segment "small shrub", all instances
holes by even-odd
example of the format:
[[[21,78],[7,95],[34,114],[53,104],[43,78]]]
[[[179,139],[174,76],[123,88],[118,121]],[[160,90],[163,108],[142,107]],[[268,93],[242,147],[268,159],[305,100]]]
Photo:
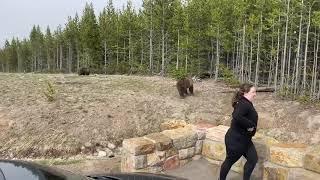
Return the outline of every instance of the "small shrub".
[[[220,70],[221,75],[224,81],[228,84],[233,86],[234,85],[239,85],[240,83],[240,82],[235,76],[232,71],[225,66],[226,65],[220,64],[219,68]]]
[[[51,82],[47,81],[46,82],[46,88],[43,93],[44,93],[44,94],[49,102],[53,102],[56,98],[56,91],[54,87]]]
[[[184,70],[186,69],[177,69],[179,70],[175,69],[171,69],[173,70],[170,70],[169,75],[177,80],[179,80],[187,77],[188,75],[186,71]]]

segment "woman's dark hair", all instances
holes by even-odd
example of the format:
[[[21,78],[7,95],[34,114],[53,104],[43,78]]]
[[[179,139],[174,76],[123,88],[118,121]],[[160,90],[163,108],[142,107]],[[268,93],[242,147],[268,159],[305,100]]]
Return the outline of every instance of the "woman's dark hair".
[[[254,85],[247,83],[243,83],[245,84],[241,84],[238,90],[236,91],[232,100],[232,107],[235,107],[240,98],[245,94],[243,93],[248,93],[253,86]]]

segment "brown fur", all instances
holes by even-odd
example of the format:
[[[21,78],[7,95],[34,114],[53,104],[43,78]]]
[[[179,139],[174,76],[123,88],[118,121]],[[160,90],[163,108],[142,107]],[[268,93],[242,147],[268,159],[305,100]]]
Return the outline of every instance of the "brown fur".
[[[189,88],[189,92],[192,96],[193,94],[193,80],[189,78],[184,78],[179,80],[178,80],[177,84],[176,84],[178,92],[179,92],[180,97],[184,98],[187,94],[188,96],[188,90]]]
[[[85,67],[81,67],[83,68],[80,68],[78,74],[81,75],[89,75],[90,73],[90,69]]]

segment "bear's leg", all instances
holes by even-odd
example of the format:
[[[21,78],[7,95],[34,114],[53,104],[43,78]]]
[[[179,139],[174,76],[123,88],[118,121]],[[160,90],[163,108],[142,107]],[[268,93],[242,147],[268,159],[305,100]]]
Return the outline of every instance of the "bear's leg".
[[[190,86],[189,89],[190,94],[193,95],[193,86]]]
[[[188,88],[184,88],[184,94],[187,95],[188,95]]]
[[[179,94],[181,98],[184,98],[185,94],[184,96],[184,88],[180,87],[178,89]]]

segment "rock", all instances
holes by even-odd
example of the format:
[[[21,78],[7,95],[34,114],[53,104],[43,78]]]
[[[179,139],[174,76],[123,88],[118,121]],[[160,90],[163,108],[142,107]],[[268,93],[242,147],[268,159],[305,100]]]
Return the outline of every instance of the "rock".
[[[90,142],[86,142],[84,145],[85,148],[92,148],[93,146],[94,145]]]
[[[305,154],[306,148],[308,146],[301,144],[280,144],[280,143],[270,147],[270,162],[288,167],[303,167],[303,162]]]
[[[270,150],[270,146],[268,146],[268,144],[262,139],[253,139],[253,142],[257,152],[258,156],[258,161],[260,162],[264,162],[268,160],[269,158]]]
[[[114,150],[116,147],[117,146],[113,144],[109,142],[108,141],[107,147],[112,150]]]
[[[267,145],[267,146],[271,146],[275,144],[278,144],[279,142],[279,141],[272,137],[265,135],[264,135],[260,133],[258,131],[252,139],[254,143],[255,141],[263,143]]]
[[[157,155],[159,154],[153,153],[152,154],[148,154],[147,157],[147,163],[148,167],[151,166],[162,166],[164,161],[165,160]]]
[[[167,158],[166,157],[166,151],[155,151],[155,154],[161,159]]]
[[[198,123],[194,125],[189,124],[185,127],[188,128],[189,128],[196,132],[198,137],[198,140],[204,140],[206,138],[206,134],[208,130],[209,129],[213,127],[214,127],[216,126],[210,123],[206,123],[202,122],[200,123]]]
[[[202,150],[202,155],[208,158],[215,160],[220,160],[220,161],[224,160],[226,155],[225,144],[221,142],[213,141],[209,139],[205,139],[207,140],[204,140]]]
[[[166,130],[162,132],[161,133],[167,136],[172,139],[173,145],[176,149],[180,150],[181,149],[185,149],[194,146],[197,140],[197,136],[196,132],[190,129],[186,128],[177,128],[179,129],[170,130]]]
[[[320,174],[310,171],[300,168],[295,168],[291,169],[289,173],[289,177],[288,180],[316,180],[320,179]]]
[[[165,161],[163,167],[164,170],[170,170],[175,169],[179,167],[180,163],[178,155],[174,155],[176,156],[173,156],[169,158],[166,160]]]
[[[171,120],[167,120],[166,122],[162,123],[161,123],[160,127],[161,131],[175,129],[179,128],[183,128],[187,125],[186,121],[182,120],[178,120],[175,119]]]
[[[179,150],[179,159],[182,160],[189,158],[192,158],[193,157],[195,153],[195,148],[193,147],[189,147],[191,148],[183,149]]]
[[[244,164],[246,163],[246,159],[242,156],[231,168],[231,170],[240,174],[244,174],[243,173]]]
[[[172,147],[172,140],[168,137],[163,134],[159,133],[155,133],[147,135],[146,134],[145,138],[153,142],[155,145],[156,150],[157,150],[161,151],[166,150]]]
[[[107,141],[100,141],[99,144],[101,147],[107,147],[107,146],[109,142]]]
[[[124,172],[133,172],[138,169],[142,169],[147,167],[147,155],[133,156],[135,155],[129,154],[125,154],[127,155],[123,155],[121,161],[121,171]]]
[[[320,179],[320,174],[310,171],[300,168],[288,168],[274,164],[270,163],[271,162],[267,162],[265,163],[264,164],[264,175],[263,179],[266,180],[309,180],[313,180]]]
[[[178,155],[179,151],[175,148],[172,148],[168,150],[167,149],[165,157],[167,158],[173,156]]]
[[[289,176],[289,168],[288,168],[281,166],[280,166],[267,162],[264,163],[263,180],[287,180]]]
[[[107,148],[105,148],[105,151],[107,155],[106,156],[110,158],[114,157],[114,155],[113,151]]]
[[[304,162],[303,167],[308,170],[314,171],[318,173],[320,173],[320,146],[316,146],[309,148],[304,158]]]
[[[107,152],[99,150],[98,153],[98,157],[106,157],[107,156]]]
[[[208,129],[208,131],[206,135],[206,139],[208,139],[219,142],[223,142],[224,144],[224,141],[225,135],[229,128],[228,126],[220,125],[219,126],[213,127]]]
[[[154,143],[151,141],[142,137],[137,138],[125,139],[122,144],[123,149],[124,149],[130,153],[136,155],[150,154],[151,153],[154,151],[155,147]]]
[[[196,142],[195,149],[195,154],[197,154],[197,155],[202,153],[203,141],[205,140],[199,140]]]

